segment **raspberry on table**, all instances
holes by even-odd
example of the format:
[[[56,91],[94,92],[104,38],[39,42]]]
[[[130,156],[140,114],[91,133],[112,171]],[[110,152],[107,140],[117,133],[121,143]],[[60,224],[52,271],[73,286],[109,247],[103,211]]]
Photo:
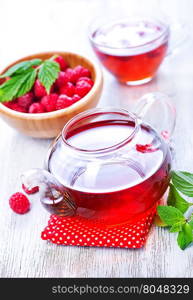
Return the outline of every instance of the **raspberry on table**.
[[[24,214],[29,211],[30,207],[30,203],[28,199],[23,193],[19,192],[18,192],[14,194],[9,198],[9,204],[12,210],[17,213],[20,214]]]
[[[46,112],[48,112],[55,111],[56,109],[56,102],[58,98],[58,95],[55,93],[48,95],[43,97],[40,102],[44,108]]]
[[[30,105],[33,101],[33,93],[31,92],[29,92],[24,95],[18,98],[17,97],[17,102],[19,105],[27,110],[28,110],[28,109]]]
[[[35,81],[34,88],[34,92],[35,96],[40,98],[47,95],[47,93],[45,87],[41,84],[39,80],[38,79]]]
[[[84,81],[79,81],[81,82],[77,82],[75,89],[75,94],[77,94],[82,97],[83,97],[91,90],[92,86],[88,83]]]
[[[68,64],[64,59],[62,56],[56,56],[58,57],[54,58],[54,61],[58,63],[60,65],[60,69],[63,71],[65,71],[67,69],[68,65]]]
[[[29,113],[44,113],[45,111],[44,106],[40,103],[36,102],[38,103],[34,103],[30,105],[29,109]]]
[[[56,105],[56,109],[58,110],[66,108],[74,103],[73,99],[70,97],[66,95],[60,95],[57,100]]]
[[[29,189],[23,184],[22,183],[22,188],[26,194],[33,194],[39,191],[39,187],[37,186],[30,189]]]
[[[63,86],[61,87],[59,91],[61,93],[59,94],[64,94],[70,97],[74,95],[75,90],[75,86],[72,84],[74,83],[68,82]]]

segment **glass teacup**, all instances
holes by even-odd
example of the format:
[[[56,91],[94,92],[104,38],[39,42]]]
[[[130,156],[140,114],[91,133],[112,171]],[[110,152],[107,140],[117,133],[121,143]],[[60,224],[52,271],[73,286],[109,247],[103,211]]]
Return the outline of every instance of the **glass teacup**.
[[[93,48],[97,56],[106,69],[110,72],[121,82],[131,85],[137,85],[149,82],[156,74],[160,66],[168,52],[168,48],[170,40],[170,32],[177,31],[172,29],[168,22],[163,18],[154,18],[147,16],[144,17],[129,17],[125,18],[108,20],[108,19],[103,20],[99,19],[99,20],[90,25],[89,37]],[[176,30],[180,31],[179,28]]]

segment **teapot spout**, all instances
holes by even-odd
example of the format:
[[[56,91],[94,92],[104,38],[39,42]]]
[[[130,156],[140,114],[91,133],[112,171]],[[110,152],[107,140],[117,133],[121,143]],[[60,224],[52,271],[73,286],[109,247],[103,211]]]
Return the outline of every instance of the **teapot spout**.
[[[21,176],[22,183],[26,188],[30,190],[36,187],[40,188],[39,189],[40,201],[46,210],[48,210],[50,213],[65,217],[72,216],[76,214],[76,205],[71,196],[64,186],[50,173],[48,171],[41,169],[31,169],[31,170],[24,172]]]

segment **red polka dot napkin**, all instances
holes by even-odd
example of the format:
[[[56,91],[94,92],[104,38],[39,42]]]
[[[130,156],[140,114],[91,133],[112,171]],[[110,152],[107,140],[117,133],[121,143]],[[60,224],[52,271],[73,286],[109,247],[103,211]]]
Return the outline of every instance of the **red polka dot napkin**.
[[[79,216],[69,217],[60,217],[55,215],[51,215],[49,220],[48,225],[44,230],[41,235],[42,239],[49,241],[55,244],[61,245],[82,246],[108,247],[129,248],[140,248],[144,246],[145,242],[155,214],[156,208],[154,208],[134,223],[130,223],[119,225],[112,227],[107,227],[103,225],[99,224],[87,219],[83,218]]]

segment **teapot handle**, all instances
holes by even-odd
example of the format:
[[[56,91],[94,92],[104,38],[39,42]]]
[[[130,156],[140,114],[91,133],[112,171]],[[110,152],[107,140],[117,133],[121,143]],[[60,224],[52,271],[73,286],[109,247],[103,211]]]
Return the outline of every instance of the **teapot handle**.
[[[141,98],[138,101],[134,111],[138,118],[148,123],[154,128],[155,128],[158,133],[163,137],[166,142],[170,142],[172,137],[175,126],[176,120],[176,110],[171,101],[168,95],[165,94],[160,92],[153,92],[155,93],[150,93],[146,94]]]
[[[43,205],[45,209],[54,214],[61,216],[72,216],[76,214],[76,205],[71,196],[65,188],[52,174],[47,171],[43,169],[32,169],[23,173],[21,176],[22,185],[24,185],[26,189],[31,190],[34,188],[38,187],[40,199],[41,204]]]

